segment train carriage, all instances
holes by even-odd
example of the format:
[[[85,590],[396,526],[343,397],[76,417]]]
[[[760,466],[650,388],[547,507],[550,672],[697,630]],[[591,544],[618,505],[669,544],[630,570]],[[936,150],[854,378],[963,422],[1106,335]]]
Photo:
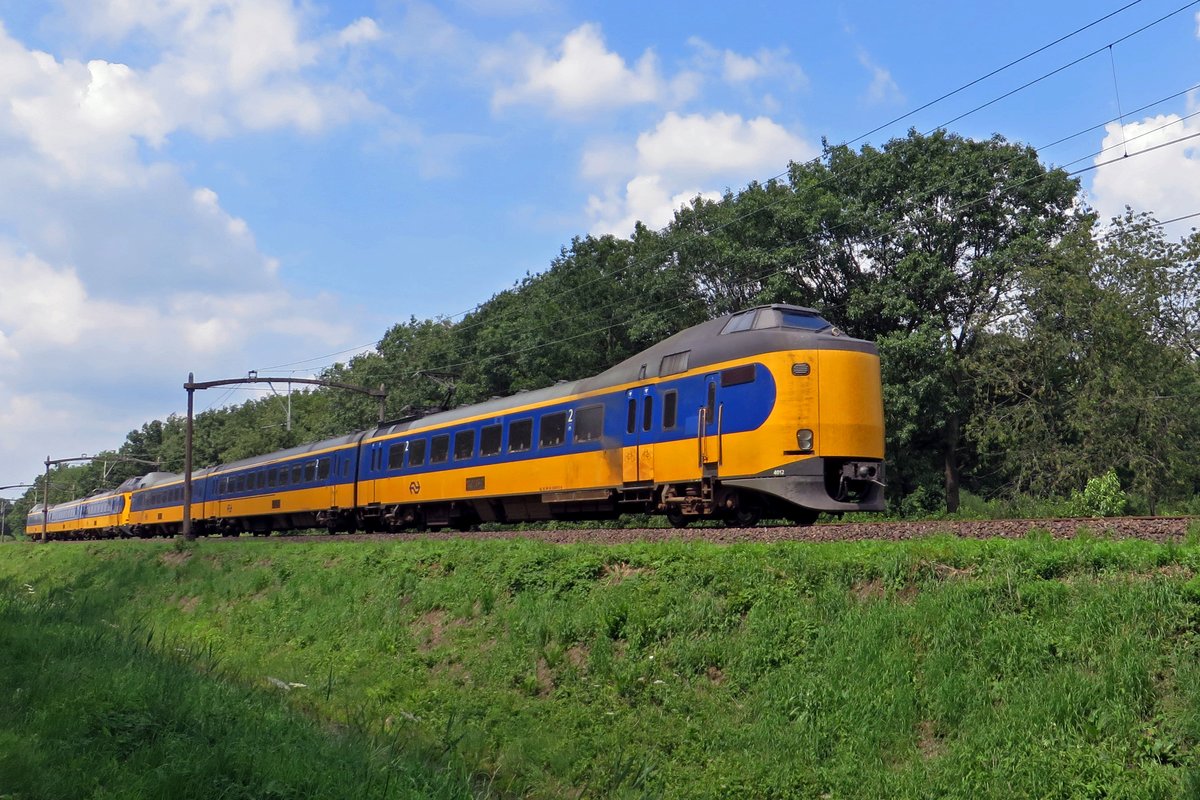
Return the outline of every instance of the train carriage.
[[[634,510],[665,512],[674,524],[714,517],[746,525],[767,513],[810,523],[818,512],[883,509],[883,417],[877,352],[873,344],[845,336],[810,309],[776,304],[726,316],[687,330],[593,378],[483,403],[371,431],[364,437],[359,466],[359,502],[367,519],[393,526],[607,516]]]
[[[212,469],[203,479],[205,501],[193,512],[200,530],[231,534],[245,532],[261,533],[319,527],[335,531],[353,530],[356,522],[355,503],[356,456],[363,433],[356,433],[236,462]]]
[[[26,520],[26,534],[32,538],[42,538],[44,528],[47,539],[71,539],[104,538],[123,534],[127,529],[130,507],[128,486],[127,482],[115,490],[98,492],[88,497],[50,506],[48,515],[43,512],[44,506],[39,503],[31,509]]]

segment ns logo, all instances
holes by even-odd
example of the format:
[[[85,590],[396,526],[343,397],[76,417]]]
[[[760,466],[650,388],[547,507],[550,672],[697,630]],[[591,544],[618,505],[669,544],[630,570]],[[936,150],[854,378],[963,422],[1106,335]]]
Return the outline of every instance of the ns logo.
[[[420,493],[421,489],[420,481],[411,481],[408,487],[410,494],[416,495]]]

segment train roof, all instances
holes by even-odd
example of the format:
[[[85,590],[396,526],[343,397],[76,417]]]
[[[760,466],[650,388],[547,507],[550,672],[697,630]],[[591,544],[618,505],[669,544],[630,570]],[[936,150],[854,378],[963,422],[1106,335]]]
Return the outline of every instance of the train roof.
[[[312,443],[299,445],[294,447],[232,462],[213,468],[213,471],[219,472],[253,466],[264,462],[280,460],[315,452],[336,449],[342,446],[356,443],[362,436],[361,431]]]
[[[874,343],[848,336],[825,320],[813,308],[784,304],[769,304],[731,313],[683,330],[595,376],[511,395],[432,414],[416,419],[386,424],[367,432],[369,438],[456,421],[464,418],[504,413],[514,406],[532,405],[683,371],[664,364],[665,357],[679,355],[688,370],[755,354],[792,349],[838,349],[877,353]]]
[[[416,419],[388,423],[367,431],[352,433],[195,471],[192,479],[200,480],[214,473],[229,471],[354,444],[363,439],[453,422],[462,419],[503,413],[516,406],[533,405],[651,378],[659,377],[756,354],[794,349],[838,349],[877,353],[874,343],[847,336],[825,320],[812,308],[783,304],[770,304],[731,313],[683,330],[595,376],[511,395],[432,414]],[[181,481],[183,474],[155,472],[122,484],[121,489],[136,490]]]

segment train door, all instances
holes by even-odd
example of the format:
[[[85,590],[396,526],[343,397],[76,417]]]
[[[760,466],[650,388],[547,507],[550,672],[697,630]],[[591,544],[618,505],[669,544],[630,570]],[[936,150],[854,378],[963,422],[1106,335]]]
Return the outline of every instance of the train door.
[[[623,450],[622,471],[623,481],[627,483],[654,481],[654,455],[653,440],[655,415],[657,411],[657,392],[655,386],[645,386],[627,390],[625,400],[625,433],[623,439]]]
[[[703,472],[710,475],[716,473],[721,460],[723,409],[719,399],[719,374],[706,375],[704,402],[699,411],[698,436],[699,444],[699,459]]]
[[[366,505],[378,502],[378,494],[376,486],[376,479],[382,457],[382,443],[376,442],[365,445],[360,451],[359,477],[358,490],[359,494],[358,501],[359,505]]]

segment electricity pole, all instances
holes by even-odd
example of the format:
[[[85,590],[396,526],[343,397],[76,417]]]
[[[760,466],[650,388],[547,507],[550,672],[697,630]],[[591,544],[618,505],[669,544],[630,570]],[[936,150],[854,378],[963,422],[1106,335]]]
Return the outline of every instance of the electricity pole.
[[[0,541],[3,541],[5,534],[6,514],[5,505],[13,502],[4,498],[0,498]],[[0,491],[16,488],[33,488],[33,484],[11,484],[13,485],[0,486]],[[14,539],[15,541],[15,534],[12,534]]]
[[[379,421],[384,422],[387,394],[382,384],[378,389],[370,389],[334,381],[318,379],[305,379],[290,377],[259,377],[256,371],[251,371],[246,378],[229,379],[201,382],[195,382],[193,373],[189,373],[187,382],[183,387],[187,392],[187,413],[185,431],[184,475],[183,498],[183,515],[181,527],[181,533],[185,539],[195,539],[191,517],[192,495],[193,427],[194,392],[221,386],[284,382],[289,383],[289,404],[290,402],[290,383],[298,383],[340,389],[367,395],[379,399]]]

